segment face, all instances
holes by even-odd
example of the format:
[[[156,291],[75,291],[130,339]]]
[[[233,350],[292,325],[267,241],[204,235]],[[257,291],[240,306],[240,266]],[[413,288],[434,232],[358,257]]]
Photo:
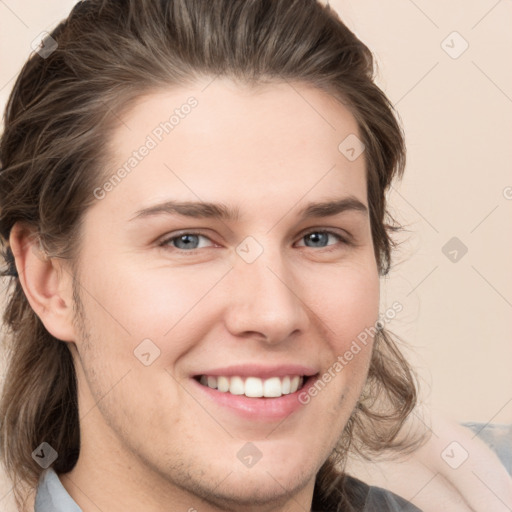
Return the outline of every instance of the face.
[[[302,84],[277,84],[250,88],[217,78],[209,85],[153,93],[142,97],[123,117],[110,142],[113,166],[94,194],[98,199],[83,217],[76,287],[83,313],[73,350],[78,378],[82,443],[78,467],[107,468],[115,486],[119,481],[152,495],[148,500],[188,496],[182,503],[194,507],[193,495],[224,508],[287,501],[291,495],[312,492],[315,476],[335,445],[357,401],[366,378],[371,352],[371,341],[349,360],[340,361],[358,335],[378,319],[379,281],[368,217],[364,152],[358,159],[349,159],[337,148],[345,138],[359,134],[356,121],[347,109],[325,93]],[[312,208],[313,203],[337,203],[337,208]]]

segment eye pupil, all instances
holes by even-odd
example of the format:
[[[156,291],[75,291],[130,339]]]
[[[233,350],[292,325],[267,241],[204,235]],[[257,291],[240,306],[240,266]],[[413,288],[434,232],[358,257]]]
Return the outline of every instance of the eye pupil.
[[[321,247],[323,242],[327,243],[328,239],[328,234],[326,233],[318,232],[314,232],[309,234],[305,237],[315,244],[316,244],[320,243]]]
[[[178,248],[183,248],[183,247],[179,247],[179,243],[183,243],[185,248],[189,248],[192,246],[194,246],[194,242],[197,242],[197,235],[185,234],[184,234],[175,239],[175,243],[178,244]]]

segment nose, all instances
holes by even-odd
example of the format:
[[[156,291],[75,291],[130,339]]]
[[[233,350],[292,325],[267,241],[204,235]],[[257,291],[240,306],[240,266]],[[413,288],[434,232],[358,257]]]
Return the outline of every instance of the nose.
[[[297,335],[306,331],[309,320],[308,310],[303,293],[300,282],[293,276],[290,265],[286,263],[279,250],[271,251],[267,249],[251,264],[236,255],[234,264],[229,276],[229,299],[225,312],[225,320],[227,329],[236,337],[252,337],[262,339],[268,344],[275,344],[286,341],[293,335]]]

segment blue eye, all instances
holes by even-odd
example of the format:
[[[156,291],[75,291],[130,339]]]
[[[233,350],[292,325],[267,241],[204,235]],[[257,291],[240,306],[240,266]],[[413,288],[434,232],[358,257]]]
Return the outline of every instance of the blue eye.
[[[321,248],[326,247],[330,245],[336,245],[334,244],[328,244],[329,239],[330,235],[343,243],[348,243],[342,236],[338,234],[331,231],[321,230],[314,230],[316,231],[311,231],[302,236],[302,240],[305,240],[310,242],[314,245],[306,246],[312,248]]]
[[[166,249],[174,249],[179,253],[193,253],[199,249],[214,245],[210,238],[202,234],[194,232],[183,232],[177,235],[165,239],[159,245]],[[312,245],[300,245],[310,248],[320,248],[318,249],[331,248],[326,250],[333,250],[339,245],[336,241],[344,245],[350,245],[350,241],[339,234],[332,231],[318,229],[304,234],[300,240]],[[201,239],[209,241],[211,245],[208,245],[208,242],[201,244]],[[336,242],[329,243],[333,238]]]
[[[167,246],[171,245],[175,248],[179,250],[186,251],[194,250],[199,248],[199,239],[202,238],[209,240],[209,238],[203,235],[196,233],[184,233],[177,236],[164,240],[161,245],[163,246]]]

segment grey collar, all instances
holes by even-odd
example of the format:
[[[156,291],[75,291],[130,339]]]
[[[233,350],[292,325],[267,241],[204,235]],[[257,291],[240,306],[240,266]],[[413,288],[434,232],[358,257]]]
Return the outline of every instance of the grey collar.
[[[39,482],[36,495],[34,512],[82,512],[82,510],[71,497],[62,484],[57,474],[51,467],[42,472]]]

